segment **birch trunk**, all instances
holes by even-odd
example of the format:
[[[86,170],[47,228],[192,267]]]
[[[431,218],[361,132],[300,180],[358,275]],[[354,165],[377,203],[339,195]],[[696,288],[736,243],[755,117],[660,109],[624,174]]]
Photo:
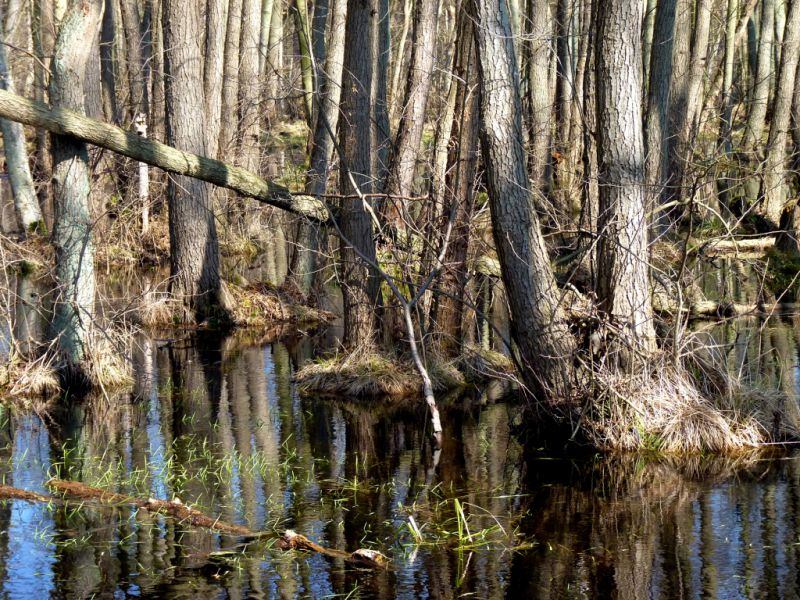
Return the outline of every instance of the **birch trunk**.
[[[6,166],[18,221],[24,235],[35,232],[45,233],[45,225],[33,182],[26,146],[25,134],[21,124],[5,119],[0,119],[0,130],[3,136],[3,147],[6,160]],[[15,92],[14,85],[8,62],[4,35],[0,42],[0,89]],[[0,8],[0,24],[6,23],[3,12]]]

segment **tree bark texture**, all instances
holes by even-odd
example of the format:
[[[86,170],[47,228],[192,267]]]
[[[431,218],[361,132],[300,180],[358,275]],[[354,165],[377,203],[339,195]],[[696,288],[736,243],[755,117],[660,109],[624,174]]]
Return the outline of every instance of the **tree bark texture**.
[[[243,0],[229,0],[229,8],[227,18],[227,28],[225,36],[223,72],[221,120],[219,140],[219,147],[217,155],[221,160],[228,160],[229,154],[233,151],[238,127],[238,106],[237,102],[239,91],[239,48],[242,25],[242,12]]]
[[[347,0],[333,0],[331,24],[327,48],[327,60],[324,66],[324,77],[320,66],[317,81],[320,82],[318,114],[315,125],[308,171],[305,186],[306,192],[312,196],[326,193],[334,147],[334,137],[338,124],[344,55]],[[320,233],[318,224],[304,220],[299,225],[295,252],[293,256],[291,270],[295,282],[304,295],[308,295],[311,291],[317,267],[317,257]]]
[[[541,400],[559,401],[570,398],[573,380],[572,359],[575,346],[558,305],[559,295],[541,232],[538,218],[531,202],[523,140],[519,78],[505,0],[471,0],[470,5],[475,17],[475,34],[481,97],[480,122],[480,138],[487,180],[494,236],[512,316],[512,334],[518,346],[524,367],[523,377],[531,392]]]
[[[3,147],[6,159],[6,167],[13,197],[14,205],[20,227],[25,234],[36,231],[44,231],[44,222],[35,189],[29,163],[24,131],[22,125],[16,122],[5,119],[0,119],[0,128],[3,138]],[[13,79],[9,67],[5,43],[6,39],[4,34],[0,40],[0,89],[15,92]],[[0,24],[5,23],[4,12],[0,8]]]
[[[183,308],[182,321],[189,323],[203,320],[219,308],[220,277],[219,272],[219,254],[215,220],[211,205],[208,185],[204,181],[184,176],[175,176],[170,179],[168,187],[170,243],[170,293],[180,301]],[[203,96],[203,26],[201,6],[193,0],[165,0],[163,19],[165,53],[166,133],[169,143],[199,154],[205,154],[205,100]]]
[[[224,69],[226,30],[229,4],[228,0],[208,0],[206,18],[206,38],[204,78],[205,111],[206,119],[206,144],[207,152],[214,158],[218,158],[222,113],[222,93],[224,78]]]
[[[773,100],[770,128],[763,173],[761,199],[764,215],[774,223],[778,224],[786,199],[786,147],[789,130],[791,126],[791,113],[795,87],[795,81],[800,53],[800,0],[791,0],[787,18],[776,91]]]
[[[637,350],[648,352],[656,349],[649,287],[648,226],[644,189],[644,152],[640,98],[641,82],[641,40],[638,29],[644,7],[642,3],[625,0],[605,0],[598,5],[597,104],[598,145],[600,190],[597,296],[601,307],[622,327],[624,343]]]
[[[90,197],[89,160],[86,144],[72,138],[56,135],[53,140],[55,209],[53,240],[56,252],[56,275],[59,291],[54,310],[52,330],[61,357],[66,363],[67,370],[81,373],[88,350],[94,313],[95,290],[94,251],[89,201]],[[102,0],[83,0],[74,5],[64,18],[57,38],[51,69],[50,99],[54,106],[79,111],[84,110],[84,74],[92,44],[87,42],[99,35],[103,5]]]
[[[344,194],[372,193],[378,186],[376,182],[379,176],[378,149],[376,141],[379,137],[378,129],[379,69],[380,0],[348,0],[341,106],[340,139],[344,154],[340,168],[340,190]],[[377,308],[379,290],[375,273],[359,254],[374,262],[376,257],[371,217],[365,205],[369,200],[349,197],[342,200],[341,227],[344,238],[340,244],[341,278],[344,307],[344,345],[351,349],[371,347],[375,343],[376,323],[375,312]]]
[[[463,34],[458,41],[453,80],[457,88],[455,117],[453,122],[447,173],[446,202],[453,214],[453,227],[443,264],[439,286],[444,293],[436,296],[433,310],[434,332],[439,351],[446,356],[457,356],[461,350],[464,336],[462,329],[464,307],[463,302],[469,275],[467,268],[467,255],[470,238],[470,228],[474,205],[474,193],[478,159],[478,133],[480,97],[475,78],[475,55],[471,20],[464,18],[465,27],[458,28]]]
[[[660,0],[657,5],[654,28],[649,75],[646,121],[646,168],[647,188],[651,196],[650,206],[654,206],[664,192],[669,176],[669,152],[671,131],[669,117],[670,95],[675,37],[676,15],[679,0]]]
[[[416,5],[412,38],[411,56],[397,135],[395,140],[386,189],[387,193],[405,197],[413,195],[413,187],[424,127],[429,92],[433,78],[436,55],[437,20],[440,0],[417,0]],[[410,218],[406,200],[396,198],[387,200],[392,208],[387,212],[393,222],[400,227]]]
[[[762,0],[761,19],[758,44],[757,64],[746,124],[742,141],[743,151],[751,153],[756,152],[761,143],[767,112],[772,71],[774,27],[774,0]]]
[[[553,105],[549,83],[550,68],[554,53],[552,45],[554,23],[548,2],[542,2],[538,0],[528,0],[528,18],[525,22],[530,27],[525,46],[527,54],[528,78],[528,114],[530,155],[529,166],[532,180],[540,191],[545,194],[549,191],[548,171],[550,163]]]

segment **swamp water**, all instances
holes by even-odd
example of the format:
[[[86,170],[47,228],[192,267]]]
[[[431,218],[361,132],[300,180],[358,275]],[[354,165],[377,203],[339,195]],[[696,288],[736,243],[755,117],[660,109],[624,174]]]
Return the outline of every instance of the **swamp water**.
[[[306,336],[253,348],[215,339],[141,339],[137,348],[135,393],[71,407],[53,423],[5,410],[0,431],[0,469],[5,484],[45,493],[48,478],[56,476],[142,497],[181,500],[223,520],[278,533],[290,527],[327,546],[351,551],[359,547],[377,548],[393,559],[389,570],[364,570],[320,555],[282,551],[267,541],[238,554],[240,540],[142,511],[91,504],[46,505],[14,500],[0,503],[0,597],[316,598],[556,598],[797,597],[800,593],[800,455],[753,461],[699,459],[670,462],[620,457],[564,457],[542,449],[518,435],[519,405],[513,399],[503,401],[492,387],[441,401],[446,434],[442,451],[433,452],[424,429],[427,419],[418,404],[359,403],[299,397],[291,382],[292,372],[317,342]],[[791,321],[761,322],[761,341],[739,344],[739,352],[770,363],[774,384],[797,380],[798,348]],[[790,354],[763,350],[767,343]],[[235,551],[222,557],[211,554],[223,550]]]
[[[800,596],[800,454],[742,459],[569,456],[541,445],[521,430],[521,404],[494,385],[439,400],[446,435],[440,452],[430,446],[423,402],[361,402],[298,396],[291,374],[319,349],[335,343],[336,331],[331,328],[317,335],[295,335],[257,346],[208,336],[137,338],[134,366],[136,382],[133,392],[68,407],[51,419],[0,408],[0,473],[3,483],[42,493],[53,476],[142,498],[179,499],[215,518],[275,534],[242,552],[241,540],[132,508],[73,502],[48,505],[15,500],[0,501],[0,597],[7,598],[337,598],[792,598]],[[692,326],[705,344],[718,346],[731,370],[752,384],[783,391],[790,403],[798,404],[800,318],[787,316],[767,320],[755,317]],[[290,527],[322,545],[343,550],[374,548],[392,557],[389,570],[366,570],[321,555],[277,549],[275,538]],[[8,339],[41,338],[43,326],[35,310],[36,296],[20,278],[13,289],[18,300],[12,320],[0,324],[0,361]],[[709,287],[723,290],[739,281],[724,268],[709,272]]]

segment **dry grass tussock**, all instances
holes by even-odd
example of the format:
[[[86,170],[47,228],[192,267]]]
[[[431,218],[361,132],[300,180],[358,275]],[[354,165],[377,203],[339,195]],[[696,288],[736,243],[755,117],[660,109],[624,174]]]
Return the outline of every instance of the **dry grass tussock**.
[[[0,395],[15,402],[27,403],[36,401],[46,403],[60,392],[60,383],[52,355],[44,354],[33,360],[26,360],[17,356],[0,367]]]
[[[786,396],[779,392],[750,389],[722,372],[714,374],[718,380],[727,379],[724,391],[715,395],[704,390],[688,369],[674,367],[666,357],[653,359],[648,368],[635,375],[626,375],[601,371],[595,374],[595,388],[591,408],[581,418],[581,425],[590,442],[601,450],[650,450],[675,454],[689,454],[706,452],[735,453],[776,442],[800,439],[800,412],[794,402],[786,402]]]
[[[265,284],[251,284],[241,286],[230,283],[223,283],[222,296],[222,304],[234,326],[241,327],[262,329],[290,323],[297,325],[331,321],[336,316],[329,312],[304,305],[301,300]],[[181,322],[183,308],[181,303],[167,293],[153,291],[144,295],[135,310],[135,321],[145,327],[168,327]]]
[[[422,381],[411,360],[398,358],[367,351],[357,351],[349,354],[338,354],[327,359],[306,365],[295,376],[295,381],[301,394],[309,395],[313,394],[355,396],[387,396],[398,399],[422,394]],[[463,385],[467,383],[453,361],[430,361],[428,365],[429,372],[435,391],[442,391]]]

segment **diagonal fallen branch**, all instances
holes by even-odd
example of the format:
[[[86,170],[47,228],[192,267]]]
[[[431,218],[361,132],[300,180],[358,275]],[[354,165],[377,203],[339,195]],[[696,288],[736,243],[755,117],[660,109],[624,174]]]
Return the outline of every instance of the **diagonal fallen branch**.
[[[86,485],[79,482],[56,479],[52,479],[45,484],[60,495],[48,495],[0,484],[0,500],[13,499],[46,503],[60,503],[66,497],[86,501],[94,501],[108,506],[131,505],[150,512],[158,513],[195,526],[233,535],[256,539],[262,539],[273,535],[272,532],[256,532],[246,527],[225,522],[207,515],[182,503],[178,498],[171,501],[138,498]],[[383,568],[388,566],[390,560],[378,551],[365,549],[359,549],[351,553],[322,546],[291,530],[287,530],[278,540],[278,546],[285,550],[292,549],[305,550],[344,560],[362,567]]]
[[[234,191],[280,209],[326,224],[331,214],[336,214],[336,210],[314,196],[293,194],[285,187],[260,177],[249,171],[215,159],[183,151],[66,109],[52,108],[44,103],[33,101],[4,90],[0,90],[0,117],[28,125],[45,129],[59,135],[68,136],[174,173],[194,177]]]

